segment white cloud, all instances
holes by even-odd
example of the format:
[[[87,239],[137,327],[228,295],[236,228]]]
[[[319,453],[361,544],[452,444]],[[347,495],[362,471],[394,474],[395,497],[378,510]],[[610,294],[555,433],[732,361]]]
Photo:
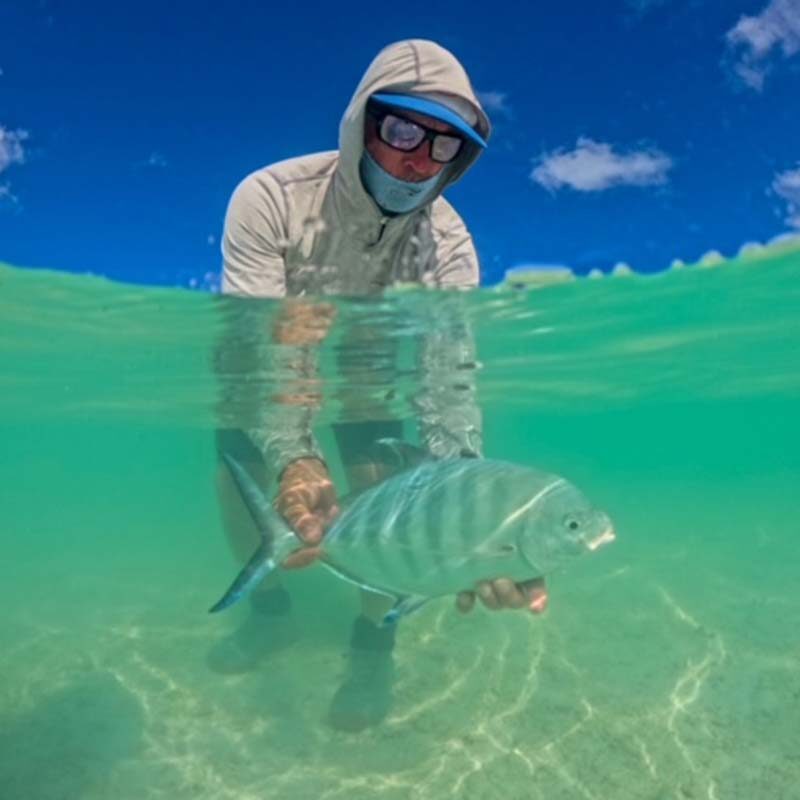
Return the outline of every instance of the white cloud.
[[[667,173],[672,166],[672,161],[667,155],[656,149],[639,150],[626,153],[615,153],[610,144],[597,142],[589,138],[580,137],[574,150],[568,152],[561,149],[542,155],[530,176],[532,180],[551,191],[567,187],[583,192],[602,191],[615,186],[644,186],[664,184],[667,180]]]
[[[212,234],[209,234],[207,238],[207,243],[210,247],[211,246],[215,245],[216,241],[216,237]]]
[[[510,117],[512,116],[512,111],[507,101],[507,93],[495,91],[489,91],[483,92],[479,91],[476,93],[479,101],[483,107],[488,112],[493,112]]]
[[[756,91],[762,91],[767,74],[771,68],[771,57],[774,50],[779,49],[784,57],[788,58],[800,52],[800,0],[773,0],[756,16],[743,16],[732,29],[727,32],[726,39],[732,61],[733,70],[742,82]]]
[[[792,227],[800,229],[800,163],[796,169],[783,172],[776,175],[771,187],[773,191],[787,203],[787,216],[785,221]]]
[[[11,165],[24,163],[25,157],[24,149],[22,144],[28,137],[28,132],[23,130],[12,131],[0,126],[0,174]]]

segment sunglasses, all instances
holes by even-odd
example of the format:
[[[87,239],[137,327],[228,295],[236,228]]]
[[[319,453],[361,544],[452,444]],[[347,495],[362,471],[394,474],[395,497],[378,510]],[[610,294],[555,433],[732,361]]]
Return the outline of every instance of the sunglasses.
[[[413,152],[427,140],[431,141],[430,158],[437,163],[451,163],[459,154],[464,142],[461,137],[442,133],[426,127],[405,117],[392,110],[367,107],[367,112],[377,123],[378,135],[381,141],[394,149],[406,152]]]

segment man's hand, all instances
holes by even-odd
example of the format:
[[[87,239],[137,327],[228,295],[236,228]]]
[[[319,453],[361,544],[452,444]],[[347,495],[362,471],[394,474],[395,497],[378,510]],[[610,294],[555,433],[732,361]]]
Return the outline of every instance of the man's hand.
[[[547,606],[548,596],[544,579],[538,578],[521,583],[515,583],[508,579],[501,579],[490,581],[483,581],[478,584],[475,591],[462,592],[458,594],[456,604],[459,611],[466,613],[472,609],[475,603],[476,595],[480,598],[485,607],[492,610],[496,610],[508,608],[513,609],[527,608],[530,612],[538,614],[543,612]]]
[[[277,496],[274,504],[276,509],[286,520],[305,545],[288,556],[282,566],[288,569],[300,568],[309,565],[320,555],[320,544],[325,530],[339,512],[335,491],[326,465],[318,458],[303,458],[290,463],[282,473]]]

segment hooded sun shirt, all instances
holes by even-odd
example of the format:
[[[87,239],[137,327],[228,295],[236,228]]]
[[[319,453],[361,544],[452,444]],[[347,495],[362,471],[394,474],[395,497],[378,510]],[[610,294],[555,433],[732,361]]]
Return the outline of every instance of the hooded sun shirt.
[[[466,141],[458,158],[441,173],[444,177],[425,206],[394,216],[387,215],[363,186],[360,174],[367,100],[375,93],[416,94],[447,101],[462,112],[485,141],[490,137],[490,124],[476,97],[464,69],[451,53],[431,41],[411,40],[394,43],[381,51],[366,71],[340,122],[338,150],[299,157],[267,166],[247,176],[234,191],[226,215],[223,242],[223,293],[261,298],[334,294],[357,295],[376,293],[398,281],[436,287],[472,288],[479,283],[479,265],[472,239],[461,218],[440,193],[466,173],[481,152],[480,146]],[[480,414],[471,392],[461,392],[457,402],[442,392],[430,391],[417,402],[420,434],[429,451],[440,456],[480,450]],[[303,407],[271,407],[262,424],[247,431],[274,471],[300,456],[321,456],[311,432],[311,413]],[[460,332],[447,343],[441,333],[439,341],[425,344],[430,363],[468,363],[474,360],[468,335]]]
[[[386,215],[364,187],[360,176],[366,105],[370,95],[383,92],[451,98],[452,104],[474,114],[474,127],[485,141],[490,135],[490,124],[476,97],[464,69],[451,53],[431,41],[409,40],[393,44],[381,51],[366,71],[340,122],[339,150],[305,156],[273,164],[249,175],[236,189],[229,204],[223,239],[223,292],[246,296],[273,297],[346,293],[354,295],[376,292],[395,282],[419,282],[429,286],[456,287],[476,286],[479,279],[478,261],[471,237],[460,217],[440,193],[464,174],[481,152],[479,146],[466,141],[459,158],[445,169],[445,177],[428,202],[416,210],[395,216]]]

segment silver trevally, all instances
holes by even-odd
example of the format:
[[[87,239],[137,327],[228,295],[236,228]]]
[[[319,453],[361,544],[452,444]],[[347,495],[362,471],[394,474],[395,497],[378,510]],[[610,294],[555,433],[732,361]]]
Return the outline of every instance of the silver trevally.
[[[465,458],[420,463],[359,494],[347,504],[326,533],[322,545],[321,562],[338,575],[358,585],[394,598],[396,604],[383,620],[388,624],[413,611],[429,599],[473,589],[478,582],[503,577],[518,582],[547,575],[581,554],[592,551],[616,538],[609,515],[593,507],[579,490],[563,478],[524,466],[496,460]],[[222,598],[210,610],[215,613],[235,603],[302,543],[243,467],[231,457],[225,459],[263,538],[259,547]]]

